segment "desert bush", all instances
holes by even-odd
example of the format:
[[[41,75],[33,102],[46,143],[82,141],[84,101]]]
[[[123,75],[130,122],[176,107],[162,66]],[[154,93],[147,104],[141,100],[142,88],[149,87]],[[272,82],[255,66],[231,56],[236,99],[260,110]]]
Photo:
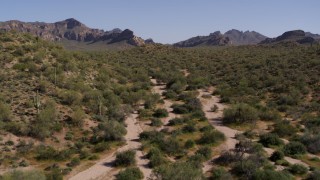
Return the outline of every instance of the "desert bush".
[[[184,114],[189,113],[189,109],[186,107],[187,106],[183,104],[183,105],[174,104],[172,107],[173,108],[173,112],[177,114]]]
[[[156,143],[156,144],[164,141],[164,134],[162,132],[154,131],[146,131],[142,132],[139,136],[141,140],[149,141],[151,143]]]
[[[316,154],[320,152],[320,135],[318,134],[313,135],[311,134],[305,134],[298,140],[301,142],[306,146],[307,150],[311,153]]]
[[[307,173],[308,172],[308,168],[300,164],[293,164],[295,165],[291,165],[288,170],[293,174],[296,175],[302,175]]]
[[[74,167],[79,165],[80,163],[80,159],[78,158],[72,158],[71,161],[66,165],[69,167]]]
[[[273,133],[275,133],[279,135],[281,137],[290,136],[294,135],[297,131],[297,129],[291,125],[289,121],[282,121],[274,125],[274,128]]]
[[[142,172],[141,172],[139,168],[135,167],[131,167],[127,168],[125,170],[121,171],[116,175],[116,179],[119,180],[140,180],[144,178],[144,176]]]
[[[163,125],[162,121],[160,119],[156,118],[152,118],[151,121],[151,126],[159,127]]]
[[[136,152],[133,150],[125,150],[127,151],[120,152],[116,154],[116,158],[115,163],[114,161],[115,166],[125,166],[125,167],[133,165],[136,163],[135,156]]]
[[[159,145],[161,150],[170,155],[174,155],[178,154],[182,152],[182,148],[180,147],[179,142],[177,139],[173,138],[169,138],[161,142],[160,143]]]
[[[150,161],[149,163],[149,166],[152,168],[162,165],[167,163],[167,161],[160,150],[157,148],[151,148],[148,153],[147,155],[147,159],[148,157]]]
[[[261,120],[270,121],[277,121],[281,120],[281,116],[279,112],[275,110],[263,110],[259,112],[259,117]]]
[[[293,180],[294,178],[288,173],[284,171],[280,171],[280,172],[268,169],[264,169],[266,170],[259,170],[254,173],[252,177],[253,180],[284,180]]]
[[[233,180],[233,178],[231,174],[223,168],[221,167],[217,167],[219,168],[214,168],[212,171],[212,173],[209,179],[210,180]]]
[[[159,118],[163,118],[168,116],[168,111],[165,109],[156,109],[153,115],[154,117]]]
[[[71,117],[71,124],[75,125],[73,126],[81,127],[83,125],[84,119],[86,115],[82,108],[80,107],[76,107]]]
[[[283,152],[287,155],[292,156],[304,154],[306,153],[306,149],[304,145],[302,143],[298,142],[291,142],[287,144],[283,147]]]
[[[16,180],[20,179],[27,180],[45,180],[47,179],[44,173],[40,171],[37,170],[23,171],[14,170],[14,171],[7,173],[6,173],[1,176],[0,175],[0,179],[7,180]]]
[[[260,136],[260,140],[259,141],[263,146],[267,147],[274,146],[278,146],[284,143],[283,142],[280,138],[279,138],[277,134],[267,133],[268,134],[264,134]]]
[[[237,104],[232,106],[231,107],[231,108],[224,110],[223,114],[224,114],[223,122],[227,124],[233,123],[237,124],[248,123],[254,123],[258,118],[256,109],[247,104]]]
[[[109,150],[110,148],[109,144],[106,142],[101,142],[96,144],[95,144],[93,149],[95,153],[96,152],[102,152],[106,150]]]
[[[71,90],[68,90],[60,92],[59,93],[58,95],[62,102],[63,103],[69,105],[74,105],[78,104],[82,101],[82,97],[80,93],[76,91]]]
[[[169,121],[168,125],[171,126],[180,125],[186,122],[186,119],[184,118],[174,118],[170,120]]]
[[[195,142],[194,141],[189,139],[189,140],[186,141],[184,145],[185,148],[189,149],[194,147],[195,146]]]
[[[225,139],[225,138],[224,134],[218,131],[217,131],[213,130],[215,131],[206,132],[203,134],[199,140],[199,143],[202,144],[215,144],[221,141],[224,141]]]
[[[178,162],[176,163],[165,165],[160,166],[154,169],[154,174],[157,179],[168,180],[173,180],[192,179],[202,179],[203,177],[201,170],[202,169],[196,168],[193,167],[191,163]]]
[[[197,129],[194,123],[189,123],[183,127],[182,130],[184,133],[192,133],[197,131]]]
[[[0,101],[0,121],[9,121],[11,116],[11,112],[10,107],[6,104],[4,104],[4,103]]]
[[[104,141],[119,141],[123,140],[123,137],[127,132],[124,126],[120,123],[116,121],[114,121],[110,120],[112,121],[107,121],[103,123],[98,124],[97,128],[94,129],[94,134],[91,138],[91,142],[93,143],[96,143]]]
[[[274,162],[281,160],[284,158],[284,153],[281,151],[277,151],[273,152],[269,159]]]
[[[210,147],[205,146],[200,148],[196,151],[196,153],[194,154],[203,156],[205,160],[209,160],[210,159],[212,155],[212,151]]]
[[[247,157],[235,163],[235,164],[232,168],[232,172],[239,176],[242,176],[248,179],[251,179],[254,174],[255,173],[264,165],[265,161],[264,157],[260,155],[251,155]]]

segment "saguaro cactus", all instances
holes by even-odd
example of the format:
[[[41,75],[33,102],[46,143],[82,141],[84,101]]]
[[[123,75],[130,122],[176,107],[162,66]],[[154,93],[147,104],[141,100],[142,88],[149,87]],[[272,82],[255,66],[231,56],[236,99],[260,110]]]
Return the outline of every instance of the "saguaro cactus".
[[[99,112],[99,116],[103,115],[102,114],[102,100],[100,96],[98,96],[98,104]]]
[[[37,110],[38,115],[40,110],[41,104],[40,97],[37,89],[36,95],[34,97],[34,105]]]

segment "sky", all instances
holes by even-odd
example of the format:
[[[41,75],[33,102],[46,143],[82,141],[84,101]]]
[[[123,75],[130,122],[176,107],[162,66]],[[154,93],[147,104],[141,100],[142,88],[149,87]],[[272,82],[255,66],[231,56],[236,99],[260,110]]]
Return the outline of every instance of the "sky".
[[[30,22],[38,21],[43,22],[54,22],[63,20],[69,18],[75,18],[89,27],[107,30],[111,30],[116,28],[133,30],[136,35],[145,39],[152,38],[155,42],[166,43],[172,43],[187,39],[199,35],[207,35],[218,30],[223,33],[231,29],[237,29],[243,31],[256,31],[269,37],[275,37],[289,30],[301,29],[307,31],[320,34],[320,0],[212,0],[2,0],[0,7],[0,21],[14,20],[18,20]]]

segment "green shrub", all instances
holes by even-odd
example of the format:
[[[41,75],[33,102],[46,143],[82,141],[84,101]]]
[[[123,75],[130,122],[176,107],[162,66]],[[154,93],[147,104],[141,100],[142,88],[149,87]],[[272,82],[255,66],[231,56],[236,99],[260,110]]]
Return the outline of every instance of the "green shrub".
[[[71,161],[66,165],[69,167],[74,167],[79,165],[80,163],[80,159],[78,158],[72,158]]]
[[[156,118],[152,118],[151,121],[151,126],[159,127],[163,125],[162,121],[160,119]]]
[[[92,144],[93,143],[96,143],[104,141],[119,141],[123,140],[123,137],[127,132],[123,124],[120,123],[116,121],[110,120],[103,123],[98,124],[98,125],[94,130],[94,134],[91,139]]]
[[[202,147],[196,151],[196,155],[200,155],[204,157],[205,160],[209,160],[210,159],[212,155],[212,151],[210,147],[203,146],[205,147]]]
[[[124,170],[119,172],[120,173],[116,175],[116,179],[119,180],[140,180],[144,178],[144,176],[142,172],[141,172],[139,168],[135,167],[129,167]]]
[[[156,110],[153,115],[154,117],[161,118],[168,117],[168,111],[165,109],[156,109]]]
[[[173,105],[172,109],[173,107],[173,112],[177,114],[184,114],[189,113],[189,109],[185,106],[187,105]]]
[[[186,141],[184,147],[188,149],[193,148],[195,146],[195,142],[194,141],[189,139],[189,140]]]
[[[82,97],[80,93],[76,91],[70,90],[65,91],[59,92],[58,97],[59,95],[59,97],[62,101],[62,103],[69,105],[73,105],[80,104],[80,103],[82,99]]]
[[[83,125],[84,119],[86,115],[82,108],[80,107],[76,107],[71,117],[71,124],[75,125],[73,126],[81,127]]]
[[[186,125],[182,128],[182,131],[185,133],[192,133],[196,131],[197,131],[197,129],[194,123],[190,123]]]
[[[149,164],[149,166],[152,168],[162,165],[167,163],[167,161],[160,150],[157,148],[151,148],[147,155],[147,159],[148,157],[150,161]]]
[[[287,144],[283,147],[283,152],[287,155],[292,156],[304,154],[306,153],[306,149],[304,145],[302,143],[298,142],[291,142]]]
[[[165,165],[160,166],[154,169],[154,173],[156,178],[158,179],[167,180],[182,180],[189,179],[191,180],[202,179],[203,177],[202,173],[201,168],[196,168],[190,163],[182,162],[178,162],[176,163]]]
[[[224,141],[225,139],[225,138],[224,134],[218,131],[214,130],[215,131],[206,132],[203,134],[199,140],[199,143],[202,144],[215,144],[221,141]]]
[[[289,170],[290,172],[295,175],[302,175],[307,173],[308,172],[308,168],[300,164],[295,164],[291,166],[290,165]]]
[[[164,134],[162,132],[154,131],[145,131],[143,132],[139,135],[139,136],[141,140],[151,141],[149,142],[153,143],[156,143],[163,142],[164,138]]]
[[[106,150],[109,150],[110,148],[108,143],[106,142],[101,142],[94,145],[94,152],[102,152]]]
[[[264,110],[259,112],[259,117],[261,120],[270,121],[277,121],[281,120],[281,116],[279,112],[275,110]]]
[[[254,173],[252,179],[255,180],[293,180],[294,178],[288,173],[284,171],[280,172],[268,169],[264,170],[259,170]]]
[[[269,159],[274,162],[281,160],[284,158],[284,153],[281,151],[277,151],[273,152]]]
[[[234,124],[250,123],[254,123],[258,118],[256,109],[247,104],[237,104],[232,106],[228,109],[225,109],[223,113],[224,115],[223,119],[223,123],[229,124],[236,123]]]
[[[14,170],[14,171],[7,173],[6,173],[1,176],[0,175],[0,179],[7,180],[20,180],[18,179],[25,180],[45,180],[47,179],[43,172],[37,170],[23,171]]]
[[[313,135],[311,134],[306,134],[302,136],[299,140],[301,142],[306,146],[307,150],[311,153],[316,154],[320,152],[320,135],[318,134]]]
[[[169,138],[165,140],[160,142],[159,145],[161,150],[170,155],[174,155],[178,154],[182,152],[182,148],[180,147],[179,142],[177,139],[170,137],[172,138]]]
[[[233,180],[232,175],[227,171],[223,168],[219,167],[218,168],[214,168],[212,171],[212,174],[210,178],[208,179],[213,180]]]
[[[289,121],[282,121],[274,125],[274,128],[273,133],[275,133],[279,135],[281,137],[290,136],[294,135],[297,131],[297,129],[291,125]]]
[[[0,122],[3,121],[9,121],[11,116],[11,114],[10,107],[6,104],[4,104],[4,103],[0,101]]]
[[[135,157],[136,153],[134,150],[127,150],[116,154],[116,158],[115,163],[114,161],[115,166],[125,166],[125,167],[133,165],[136,163]]]
[[[171,119],[168,124],[169,126],[173,126],[180,125],[186,122],[186,119],[184,118],[173,118],[175,119]]]
[[[269,134],[264,134],[260,136],[260,140],[259,141],[263,146],[267,147],[274,146],[278,146],[284,143],[283,142],[280,138],[279,138],[277,134],[267,133]]]

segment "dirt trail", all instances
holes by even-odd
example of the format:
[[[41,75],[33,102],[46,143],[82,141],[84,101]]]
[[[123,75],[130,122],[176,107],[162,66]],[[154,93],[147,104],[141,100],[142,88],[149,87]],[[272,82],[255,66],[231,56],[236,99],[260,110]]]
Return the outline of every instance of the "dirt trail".
[[[181,116],[176,114],[175,115],[172,111],[174,110],[170,107],[174,104],[173,103],[171,100],[164,99],[166,98],[162,95],[165,91],[166,85],[158,84],[156,79],[152,79],[151,77],[150,81],[154,84],[152,90],[153,93],[156,93],[161,95],[161,99],[163,99],[164,103],[161,107],[162,108],[166,109],[168,112],[168,117],[162,118],[161,119],[163,123],[163,125],[157,130],[161,130],[164,129],[167,124],[168,124],[171,119],[176,118]]]
[[[217,96],[213,96],[210,98],[204,98],[201,96],[206,95],[211,95],[214,89],[212,87],[208,89],[208,91],[201,89],[199,92],[198,98],[199,98],[202,104],[202,107],[205,114],[208,119],[209,123],[217,130],[221,132],[226,136],[226,140],[224,143],[217,147],[218,152],[227,151],[234,148],[237,142],[236,138],[235,140],[235,135],[241,132],[222,125],[221,120],[221,119],[223,115],[223,111],[226,107],[227,106],[221,103],[220,102],[220,98]],[[204,173],[208,171],[212,168],[211,161],[212,160],[205,162],[203,167],[202,169]],[[214,105],[218,105],[218,109],[216,112],[212,112],[211,109]]]
[[[126,151],[124,150],[132,149],[136,150],[136,157],[137,165],[143,173],[146,180],[151,174],[152,170],[148,166],[149,161],[144,156],[143,152],[139,149],[141,145],[139,141],[139,134],[143,131],[137,122],[138,113],[134,113],[127,117],[125,122],[127,125],[127,133],[125,136],[126,145],[120,148],[115,152],[111,154],[86,170],[81,172],[70,178],[70,180],[86,180],[109,179],[114,179],[114,176],[120,171],[112,166],[115,159],[116,152]]]

